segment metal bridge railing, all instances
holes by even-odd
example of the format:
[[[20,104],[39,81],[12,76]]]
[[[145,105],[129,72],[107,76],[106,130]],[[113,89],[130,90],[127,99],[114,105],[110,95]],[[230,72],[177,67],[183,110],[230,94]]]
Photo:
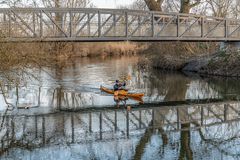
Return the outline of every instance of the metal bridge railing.
[[[188,14],[168,13],[132,10],[109,9],[77,8],[6,8],[4,9],[0,9],[0,40],[3,41],[123,41],[127,40],[132,41],[172,41],[176,40],[183,41],[236,41],[240,40],[240,36],[239,32],[240,28],[240,24],[239,20],[210,17]]]

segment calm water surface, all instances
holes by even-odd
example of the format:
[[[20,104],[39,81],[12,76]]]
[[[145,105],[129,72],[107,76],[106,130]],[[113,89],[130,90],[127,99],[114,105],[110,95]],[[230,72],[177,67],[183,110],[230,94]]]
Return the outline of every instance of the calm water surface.
[[[39,77],[39,81],[30,79],[17,89],[6,86],[8,92],[5,98],[15,107],[4,116],[6,104],[2,95],[0,97],[1,121],[0,140],[0,159],[104,159],[178,159],[240,159],[240,120],[240,104],[237,100],[240,94],[240,85],[237,79],[203,78],[198,75],[189,75],[178,73],[170,73],[155,71],[142,71],[137,68],[138,57],[123,57],[121,58],[91,58],[77,59],[68,63],[63,67],[59,67],[53,70],[47,69],[40,70],[36,69],[33,73]],[[133,92],[141,92],[145,93],[143,100],[147,105],[140,105],[129,111],[121,105],[117,108],[112,96],[98,90],[101,85],[111,87],[116,79],[127,79],[127,86]],[[224,99],[224,101],[215,103],[168,106],[156,105],[158,102],[183,101],[189,100],[209,99]],[[127,105],[138,105],[139,101],[127,100]],[[62,111],[66,109],[70,112]]]

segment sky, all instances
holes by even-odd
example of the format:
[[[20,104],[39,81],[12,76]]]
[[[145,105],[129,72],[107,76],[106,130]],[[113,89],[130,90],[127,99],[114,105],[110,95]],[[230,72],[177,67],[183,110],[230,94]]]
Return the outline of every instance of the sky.
[[[92,0],[92,2],[96,7],[101,8],[116,8],[121,5],[127,5],[133,3],[134,0]]]

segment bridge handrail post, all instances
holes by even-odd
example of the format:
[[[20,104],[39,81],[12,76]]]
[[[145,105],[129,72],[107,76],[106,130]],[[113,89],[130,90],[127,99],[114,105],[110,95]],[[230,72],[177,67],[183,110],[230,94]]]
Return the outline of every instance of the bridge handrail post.
[[[113,36],[115,37],[117,35],[116,32],[116,14],[113,13],[113,33],[114,31]]]
[[[225,38],[228,38],[228,21],[229,20],[225,19]]]
[[[87,27],[87,33],[89,37],[91,36],[91,32],[90,21],[89,22],[88,20]],[[87,14],[87,19],[89,20],[90,18],[90,13]]]
[[[129,12],[125,11],[125,26],[126,24],[125,29],[125,35],[127,39],[128,36],[128,13]]]
[[[98,37],[101,37],[101,14],[99,9],[98,12]]]
[[[72,37],[72,27],[73,29],[72,24],[73,19],[72,15],[73,17],[72,11],[69,11],[69,16],[70,20],[69,25],[69,37]]]
[[[179,38],[179,33],[180,27],[179,29],[180,25],[179,27],[180,21],[180,16],[181,15],[177,14],[177,38]]]
[[[154,13],[152,11],[152,18],[151,16],[152,20],[152,36],[153,38],[155,34],[154,31],[155,33],[154,28],[155,30],[154,26],[155,22],[154,24]]]
[[[8,14],[9,21],[8,24],[8,35],[10,39],[11,37],[11,11],[9,9]]]
[[[40,38],[42,38],[43,34],[43,21],[42,10],[40,10],[40,36],[39,34]]]
[[[203,17],[201,17],[201,36],[203,39],[204,35],[204,28],[205,24],[204,26],[205,22],[205,18]]]
[[[33,25],[33,29],[34,35],[32,36],[36,37],[36,24],[35,26],[36,22],[35,12],[33,10],[32,14],[33,20],[32,19]]]

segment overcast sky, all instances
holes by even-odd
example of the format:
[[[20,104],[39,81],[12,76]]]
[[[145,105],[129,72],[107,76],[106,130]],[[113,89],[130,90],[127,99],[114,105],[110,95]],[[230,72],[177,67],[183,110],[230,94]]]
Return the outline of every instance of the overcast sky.
[[[118,6],[122,5],[126,5],[130,4],[135,0],[92,0],[93,4],[99,8],[116,8]]]

